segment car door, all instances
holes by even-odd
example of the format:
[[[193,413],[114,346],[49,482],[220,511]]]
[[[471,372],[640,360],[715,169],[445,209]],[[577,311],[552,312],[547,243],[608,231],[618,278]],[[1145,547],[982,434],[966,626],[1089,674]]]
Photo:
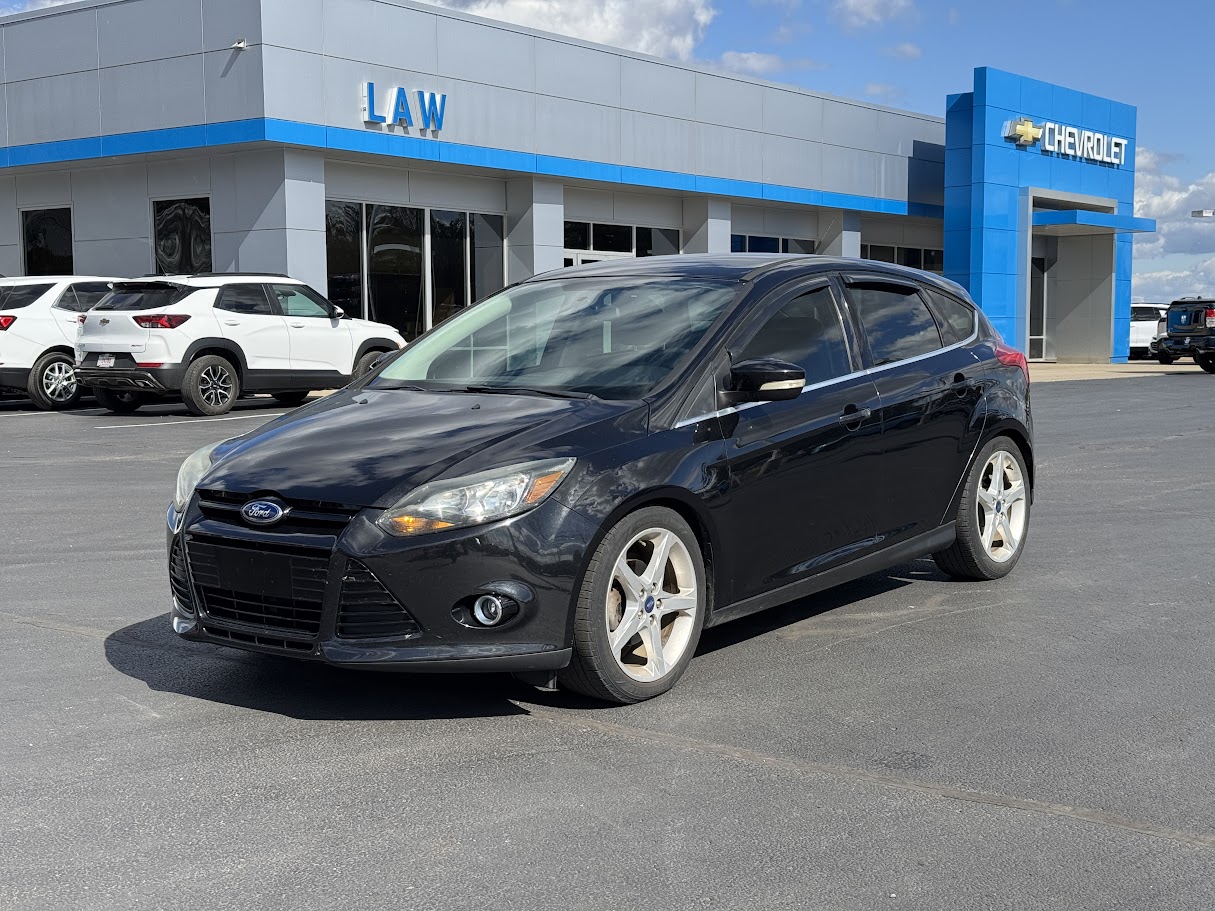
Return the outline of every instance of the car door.
[[[247,378],[246,387],[258,386],[285,376],[291,368],[289,334],[285,319],[260,283],[232,283],[221,287],[214,305],[215,315],[224,336],[239,345],[251,376]]]
[[[806,370],[806,388],[795,400],[747,404],[722,420],[729,437],[727,451],[730,480],[729,516],[722,531],[730,539],[722,552],[734,554],[734,597],[740,600],[773,590],[859,556],[874,548],[876,528],[871,518],[875,475],[880,471],[880,426],[876,388],[861,371],[855,339],[828,278],[824,277],[781,292],[728,346],[732,364],[764,356],[796,363]]]
[[[286,318],[290,333],[292,369],[298,372],[317,373],[337,373],[348,377],[353,371],[354,352],[349,320],[335,319],[333,305],[307,286],[292,284],[272,284],[269,289]]]
[[[79,315],[89,310],[111,291],[109,282],[77,282],[66,287],[53,306],[52,313],[66,341],[73,346],[80,331]]]
[[[970,349],[974,326],[965,340],[957,339],[954,328],[935,316],[919,283],[887,276],[861,273],[841,276],[850,309],[857,322],[880,401],[882,429],[882,471],[874,479],[880,491],[880,507],[876,515],[885,544],[893,544],[939,527],[981,435],[982,417],[976,414],[982,399],[985,372],[979,359]]]

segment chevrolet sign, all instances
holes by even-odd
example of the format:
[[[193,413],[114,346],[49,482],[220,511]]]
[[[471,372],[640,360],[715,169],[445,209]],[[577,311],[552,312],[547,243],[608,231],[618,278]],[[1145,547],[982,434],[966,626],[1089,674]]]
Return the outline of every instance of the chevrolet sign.
[[[1039,124],[1025,117],[1004,124],[1004,137],[1024,149],[1039,143],[1042,151],[1117,166],[1124,164],[1129,140],[1122,138],[1047,121]]]

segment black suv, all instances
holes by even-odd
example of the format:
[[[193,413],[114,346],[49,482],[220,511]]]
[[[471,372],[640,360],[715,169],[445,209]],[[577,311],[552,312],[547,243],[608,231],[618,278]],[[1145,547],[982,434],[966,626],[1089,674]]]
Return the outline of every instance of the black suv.
[[[636,702],[668,689],[689,665],[703,629],[926,555],[957,579],[992,580],[1008,574],[1024,550],[1034,478],[1028,377],[1024,355],[1006,346],[961,287],[926,273],[878,263],[820,257],[737,254],[633,259],[558,270],[514,286],[447,320],[346,388],[236,439],[200,450],[183,464],[167,519],[173,628],[186,639],[345,665],[423,671],[508,671],[614,702]]]
[[[1209,373],[1215,373],[1215,298],[1205,297],[1188,297],[1173,302],[1168,309],[1166,318],[1167,334],[1159,339],[1159,348],[1161,355],[1173,358],[1192,356],[1202,369]]]

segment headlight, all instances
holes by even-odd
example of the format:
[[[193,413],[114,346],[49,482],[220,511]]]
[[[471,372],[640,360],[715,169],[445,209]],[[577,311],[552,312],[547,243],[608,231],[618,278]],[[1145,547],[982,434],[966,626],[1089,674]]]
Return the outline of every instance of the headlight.
[[[212,455],[221,442],[216,442],[198,450],[188,457],[181,466],[177,475],[176,488],[173,503],[175,509],[179,512],[184,510],[197,484],[210,468],[212,464]]]
[[[478,525],[518,515],[539,505],[551,494],[575,465],[575,459],[555,459],[510,466],[450,480],[431,482],[410,493],[379,518],[378,523],[385,532],[404,537]]]

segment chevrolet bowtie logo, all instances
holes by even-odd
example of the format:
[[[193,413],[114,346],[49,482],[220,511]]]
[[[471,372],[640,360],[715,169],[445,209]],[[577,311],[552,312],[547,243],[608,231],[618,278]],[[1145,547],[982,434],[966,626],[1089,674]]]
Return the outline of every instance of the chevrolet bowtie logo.
[[[1008,123],[1005,134],[1006,139],[1014,140],[1017,146],[1022,147],[1032,146],[1040,140],[1043,133],[1043,129],[1035,126],[1032,120],[1023,117],[1017,120]]]

